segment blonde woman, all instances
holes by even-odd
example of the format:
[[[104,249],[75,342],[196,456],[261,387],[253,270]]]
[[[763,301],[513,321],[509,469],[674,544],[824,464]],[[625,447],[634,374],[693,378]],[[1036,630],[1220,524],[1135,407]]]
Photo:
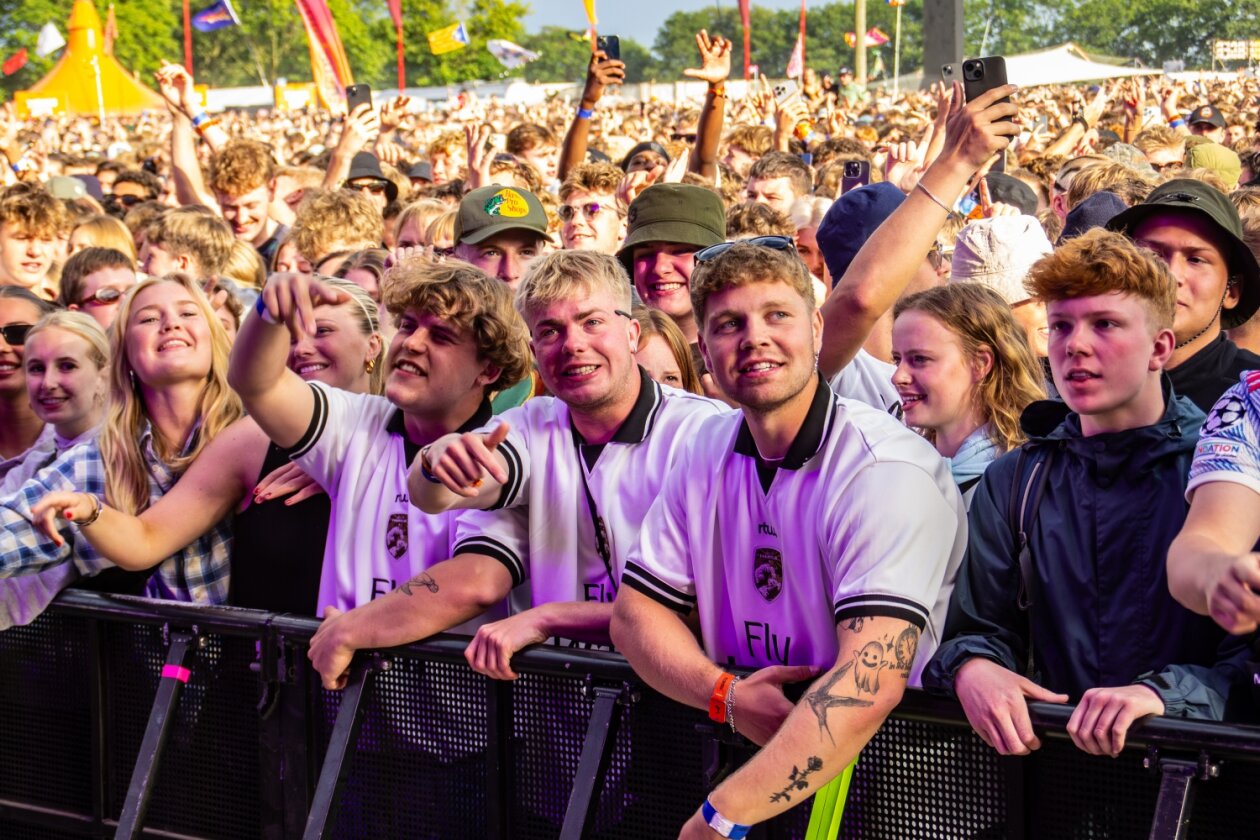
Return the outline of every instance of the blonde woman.
[[[32,447],[0,483],[0,498],[4,498],[71,448],[94,440],[105,415],[109,371],[108,360],[109,348],[106,334],[92,317],[80,312],[57,311],[43,317],[27,332],[24,359],[27,391],[32,409],[51,433],[51,445]],[[0,580],[0,630],[29,623],[44,610],[49,602],[64,588],[80,576],[73,563],[61,563],[34,574]]]
[[[61,564],[73,563],[78,573],[94,575],[111,566],[92,547],[79,530],[88,527],[103,504],[132,515],[141,512],[166,493],[212,441],[242,415],[241,403],[227,383],[228,340],[198,283],[184,274],[143,280],[129,291],[110,330],[110,399],[100,438],[70,449],[0,502],[0,577],[30,574]],[[119,557],[123,569],[151,572],[136,588],[153,597],[219,604],[227,600],[230,535],[227,521],[220,521],[204,535],[160,562],[140,564]],[[84,490],[90,497],[91,512],[49,534],[36,527],[33,505],[50,492]]]
[[[133,516],[104,505],[98,521],[80,532],[102,556],[117,563],[135,565],[153,564],[193,541],[234,512],[233,527],[231,602],[240,606],[313,615],[330,512],[329,498],[289,461],[287,452],[272,443],[251,417],[236,421],[205,448],[204,456],[191,465],[181,481],[145,511]],[[380,393],[383,352],[376,305],[360,287],[343,280],[324,279],[323,283],[346,294],[344,302],[316,306],[313,310],[315,331],[289,344],[288,368],[303,379],[356,394]],[[95,503],[86,493],[54,492],[41,499],[32,514],[56,540],[55,513],[72,523],[91,516]]]
[[[981,475],[994,459],[1024,442],[1019,415],[1033,401],[1045,398],[1041,372],[1022,327],[1015,320],[1006,301],[996,291],[972,282],[927,289],[899,301],[894,309],[893,360],[896,367],[892,380],[899,394],[906,424],[921,431],[948,462],[968,505]]]

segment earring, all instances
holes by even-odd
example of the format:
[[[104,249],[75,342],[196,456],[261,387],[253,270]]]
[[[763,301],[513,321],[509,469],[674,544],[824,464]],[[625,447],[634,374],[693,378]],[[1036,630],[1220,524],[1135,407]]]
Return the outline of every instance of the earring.
[[[376,364],[375,359],[368,359],[365,365],[365,369],[366,373],[371,374],[373,373]]]

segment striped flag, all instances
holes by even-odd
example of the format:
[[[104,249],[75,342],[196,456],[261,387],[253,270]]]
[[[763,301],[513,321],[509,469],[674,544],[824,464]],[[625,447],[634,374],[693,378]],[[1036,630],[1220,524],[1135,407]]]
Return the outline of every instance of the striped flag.
[[[314,84],[324,105],[335,110],[345,110],[345,88],[355,82],[332,15],[325,0],[296,0],[296,4],[301,15],[307,36]]]
[[[464,23],[460,22],[426,34],[431,51],[435,56],[463,49],[469,44],[469,37]]]

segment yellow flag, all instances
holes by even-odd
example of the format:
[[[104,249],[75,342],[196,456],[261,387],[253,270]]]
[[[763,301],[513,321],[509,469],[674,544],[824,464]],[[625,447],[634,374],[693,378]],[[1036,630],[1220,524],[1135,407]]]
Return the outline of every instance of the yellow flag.
[[[596,0],[583,0],[586,14],[591,27],[594,28],[598,23],[596,15],[595,4]]]
[[[468,45],[469,39],[466,28],[464,23],[460,22],[429,33],[427,37],[431,51],[435,56],[461,49]]]

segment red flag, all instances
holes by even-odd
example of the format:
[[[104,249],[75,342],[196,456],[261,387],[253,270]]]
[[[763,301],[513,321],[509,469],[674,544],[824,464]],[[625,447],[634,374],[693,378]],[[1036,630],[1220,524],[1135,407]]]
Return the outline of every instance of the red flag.
[[[750,0],[739,0],[739,8],[743,33],[744,65],[744,80],[750,79],[751,58],[750,41]]]
[[[103,51],[105,55],[113,55],[114,43],[118,36],[118,30],[116,21],[114,5],[110,4],[108,8],[107,17],[103,32]]]
[[[401,29],[403,25],[403,21],[402,4],[401,0],[388,0],[388,5],[390,14],[396,29]]]
[[[306,30],[311,61],[313,78],[324,104],[334,110],[345,110],[345,87],[353,83],[353,77],[333,16],[325,0],[297,0],[297,6]]]
[[[799,20],[799,37],[801,68],[802,75],[805,65],[806,18],[806,0],[801,0],[801,4]]]
[[[5,76],[12,75],[22,68],[28,62],[28,52],[26,48],[23,48],[6,60],[0,68]]]

